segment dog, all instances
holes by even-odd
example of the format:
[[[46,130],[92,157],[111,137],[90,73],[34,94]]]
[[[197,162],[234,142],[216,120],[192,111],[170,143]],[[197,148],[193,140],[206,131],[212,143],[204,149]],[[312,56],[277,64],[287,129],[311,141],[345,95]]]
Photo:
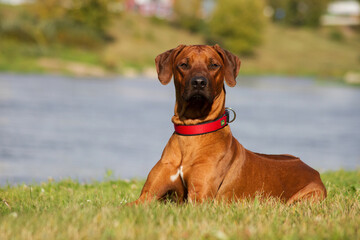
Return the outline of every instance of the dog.
[[[229,87],[234,87],[241,63],[238,57],[217,45],[212,46],[202,45],[180,45],[175,48],[167,51],[157,56],[155,61],[158,78],[163,85],[168,84],[173,76],[176,95],[174,115],[172,121],[175,127],[175,131],[170,138],[162,154],[161,158],[152,169],[149,174],[139,197],[133,204],[145,203],[155,200],[163,200],[169,196],[173,196],[177,202],[201,202],[209,200],[215,200],[231,202],[246,198],[253,198],[259,195],[265,197],[274,197],[287,204],[305,200],[316,202],[325,199],[327,194],[318,172],[307,165],[298,158],[291,155],[270,155],[253,152],[244,148],[233,136],[230,129],[228,111],[225,107],[225,98],[226,94],[224,80]]]

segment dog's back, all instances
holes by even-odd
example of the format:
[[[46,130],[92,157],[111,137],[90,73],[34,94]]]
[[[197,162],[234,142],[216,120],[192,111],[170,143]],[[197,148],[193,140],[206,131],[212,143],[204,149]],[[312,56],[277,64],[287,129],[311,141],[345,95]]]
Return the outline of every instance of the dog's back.
[[[273,155],[256,153],[246,149],[239,143],[240,152],[244,152],[244,156],[237,158],[242,163],[234,163],[235,168],[230,168],[229,172],[218,192],[218,196],[223,196],[240,199],[246,197],[253,197],[256,195],[279,197],[283,202],[291,203],[307,197],[317,201],[326,198],[326,190],[317,171],[307,165],[298,158],[294,156],[286,154],[278,155]],[[229,189],[233,189],[233,191],[229,193]],[[241,169],[237,168],[240,164]]]

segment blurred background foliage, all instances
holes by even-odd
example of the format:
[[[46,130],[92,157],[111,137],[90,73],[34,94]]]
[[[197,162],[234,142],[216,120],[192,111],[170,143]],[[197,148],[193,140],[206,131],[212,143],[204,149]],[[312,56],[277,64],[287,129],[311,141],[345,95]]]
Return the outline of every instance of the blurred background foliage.
[[[79,73],[92,74],[93,66],[98,68],[98,74],[144,72],[153,67],[153,60],[156,55],[181,43],[190,44],[218,44],[240,56],[245,64],[245,73],[254,74],[272,73],[279,74],[294,74],[343,77],[348,71],[360,71],[359,25],[342,27],[323,27],[320,18],[326,13],[328,5],[333,0],[157,0],[62,0],[42,0],[24,1],[20,4],[14,5],[8,4],[9,0],[3,0],[0,7],[0,70],[11,71],[49,71],[73,74],[76,69],[83,68]],[[336,58],[329,59],[336,54]],[[144,8],[146,1],[148,6]]]
[[[292,26],[298,27],[302,26],[317,27],[320,25],[320,18],[325,12],[328,4],[331,0],[274,0],[268,0],[269,5],[273,8],[274,13],[272,19],[277,22],[280,22],[287,25]]]
[[[222,0],[220,4],[217,5],[209,21],[210,31],[208,38],[209,43],[219,43],[226,48],[237,54],[251,54],[256,46],[260,44],[264,27],[265,21],[263,13],[264,5],[264,1],[242,0],[235,1],[231,0]]]
[[[206,33],[207,31],[207,24],[203,18],[202,15],[202,0],[184,0],[180,1],[176,1],[174,2],[173,17],[172,21],[175,26],[187,29],[191,31],[192,32],[199,32]]]
[[[108,9],[109,3],[116,1],[114,0],[82,0],[84,1],[68,0],[61,1],[55,0],[35,0],[31,2],[17,7],[6,6],[1,13],[2,17],[0,30],[1,37],[13,39],[19,41],[34,43],[42,45],[47,45],[51,43],[58,43],[68,45],[79,46],[87,48],[93,48],[101,46],[107,38],[106,29],[112,16]]]

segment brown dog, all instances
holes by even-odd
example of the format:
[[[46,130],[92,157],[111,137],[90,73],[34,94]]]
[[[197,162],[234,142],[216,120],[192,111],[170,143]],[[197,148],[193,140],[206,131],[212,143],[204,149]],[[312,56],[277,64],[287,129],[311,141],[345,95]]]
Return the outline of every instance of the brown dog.
[[[319,173],[302,162],[299,158],[289,155],[270,155],[255,153],[246,149],[233,137],[229,126],[222,120],[220,129],[202,134],[181,135],[176,132],[172,135],[163,152],[161,159],[153,168],[149,174],[140,196],[136,203],[146,202],[156,199],[162,199],[171,193],[175,193],[177,201],[181,202],[185,200],[201,202],[207,199],[214,199],[230,201],[248,197],[253,197],[257,194],[276,197],[287,203],[292,203],[303,199],[320,200],[326,198],[326,190],[320,178]],[[189,46],[182,45],[158,55],[155,60],[159,80],[163,85],[168,84],[173,75],[176,93],[175,113],[171,121],[177,126],[192,126],[196,128],[206,123],[212,123],[224,116],[225,106],[225,97],[224,78],[228,86],[233,87],[236,83],[236,79],[240,66],[240,61],[238,57],[216,45],[212,46],[199,45]]]

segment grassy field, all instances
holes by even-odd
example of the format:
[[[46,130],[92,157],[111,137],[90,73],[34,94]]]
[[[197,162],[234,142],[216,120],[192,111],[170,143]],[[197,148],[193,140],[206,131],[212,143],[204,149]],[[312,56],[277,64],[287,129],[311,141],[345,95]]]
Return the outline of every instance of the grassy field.
[[[37,185],[21,185],[12,187],[8,186],[0,188],[0,239],[152,239],[360,239],[360,170],[348,172],[344,171],[328,172],[321,175],[328,191],[328,198],[322,203],[311,205],[306,203],[289,206],[280,203],[273,199],[265,202],[253,201],[243,201],[229,205],[209,203],[194,206],[190,204],[178,205],[170,203],[166,204],[155,202],[146,206],[126,207],[124,203],[135,200],[141,189],[144,181],[135,181],[109,180],[84,184],[71,180],[64,180],[60,182],[48,182]]]
[[[256,54],[254,58],[243,59],[242,72],[252,74],[262,73],[294,75],[307,75],[321,77],[329,77],[341,78],[349,71],[360,72],[360,36],[348,33],[339,31],[338,33],[344,36],[341,41],[336,41],[330,37],[334,30],[326,29],[321,29],[317,30],[302,28],[287,28],[276,25],[269,25],[265,31],[263,44],[256,50]]]
[[[145,73],[155,74],[154,59],[159,53],[175,47],[179,44],[205,44],[203,35],[191,33],[185,30],[175,28],[166,22],[152,18],[146,18],[133,14],[125,14],[115,19],[108,30],[114,40],[99,49],[85,49],[60,45],[47,45],[24,43],[6,39],[0,39],[0,71],[21,72],[45,72],[76,75],[85,75],[102,76],[112,74],[132,74]],[[335,30],[325,29],[316,30],[303,28],[288,28],[269,23],[264,32],[262,44],[256,50],[252,57],[240,56],[242,63],[240,74],[248,74],[252,75],[267,74],[294,75],[306,75],[318,77],[342,79],[346,73],[351,72],[360,73],[360,35],[350,31],[335,31],[337,38],[331,38]]]
[[[129,72],[140,73],[150,68],[155,72],[154,60],[157,54],[174,47],[181,43],[194,44],[199,44],[204,43],[202,36],[190,33],[187,31],[173,28],[168,24],[161,21],[142,17],[136,15],[128,14],[120,18],[113,21],[109,31],[114,40],[109,42],[101,48],[95,49],[87,49],[83,48],[66,46],[57,44],[44,45],[19,42],[8,39],[0,39],[0,71],[14,72],[57,73],[83,76],[84,75],[101,76],[113,74],[126,74]]]

